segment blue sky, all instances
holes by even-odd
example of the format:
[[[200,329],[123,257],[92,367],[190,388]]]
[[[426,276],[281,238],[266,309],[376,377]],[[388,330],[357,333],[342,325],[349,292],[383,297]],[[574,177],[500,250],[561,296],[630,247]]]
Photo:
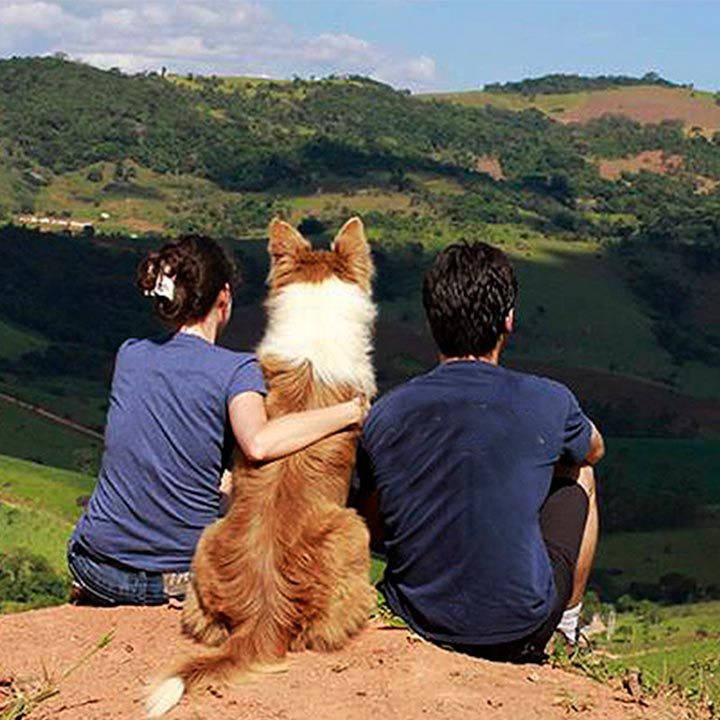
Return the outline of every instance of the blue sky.
[[[640,75],[652,69],[669,79],[712,90],[720,89],[720,44],[716,38],[720,24],[720,0],[674,2],[659,0],[625,1],[457,0],[203,0],[1,0],[0,5],[0,56],[62,52],[103,67],[117,66],[130,72],[165,67],[173,71],[286,77],[355,72],[418,91],[479,88],[486,82],[511,80],[553,72],[605,73]]]

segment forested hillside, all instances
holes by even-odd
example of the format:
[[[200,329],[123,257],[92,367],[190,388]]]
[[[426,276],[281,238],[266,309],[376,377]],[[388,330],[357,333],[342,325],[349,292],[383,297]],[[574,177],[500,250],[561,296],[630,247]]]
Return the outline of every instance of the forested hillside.
[[[585,122],[555,121],[553,111],[560,92],[566,104],[611,93],[691,93],[659,78],[552,76],[487,89],[508,107],[414,96],[362,77],[283,81],[148,74],[131,76],[52,58],[0,60],[0,222],[0,384],[0,391],[102,431],[113,352],[124,337],[158,331],[132,280],[141,253],[167,236],[192,230],[222,238],[244,269],[233,321],[223,342],[234,348],[251,348],[262,332],[267,223],[274,214],[289,218],[317,243],[326,243],[347,216],[361,214],[373,244],[377,275],[374,294],[380,306],[375,359],[382,390],[435,362],[419,304],[422,272],[439,248],[457,239],[484,239],[506,249],[518,270],[521,284],[518,331],[510,343],[508,361],[521,368],[556,377],[570,384],[611,439],[603,500],[609,530],[646,531],[717,526],[720,401],[720,135],[706,127],[694,129],[669,112],[658,122],[641,122],[622,115],[597,116]],[[44,416],[1,400],[0,453],[92,473],[97,462],[98,440],[58,428]],[[598,574],[606,593],[616,596],[636,582],[652,579],[666,572],[665,536],[647,539],[649,561],[624,575]],[[532,93],[548,103],[547,110],[527,108]],[[695,579],[706,587],[702,556]],[[617,553],[602,561],[607,569],[618,563]],[[711,96],[692,99],[714,109]]]
[[[520,81],[500,83],[489,83],[484,86],[484,91],[500,93],[520,93],[524,95],[572,93],[583,91],[594,91],[622,87],[652,86],[669,87],[678,87],[678,85],[661,77],[656,72],[649,72],[639,78],[620,75],[603,75],[595,77],[586,77],[575,74],[564,74],[560,73],[550,74],[541,77],[525,79]]]
[[[720,265],[720,193],[720,134],[687,133],[678,121],[643,125],[623,117],[609,116],[581,124],[562,125],[533,110],[519,112],[422,100],[365,78],[283,82],[193,77],[127,76],[53,58],[0,60],[0,211],[8,220],[22,213],[83,220],[102,230],[101,218],[110,218],[112,230],[201,231],[232,238],[262,234],[265,224],[276,212],[302,219],[302,197],[336,195],[333,202],[323,204],[320,230],[340,221],[345,210],[353,210],[359,193],[383,194],[384,202],[364,202],[373,235],[385,243],[437,246],[452,237],[477,235],[509,228],[512,238],[541,236],[605,243],[629,286],[654,320],[654,336],[677,365],[690,360],[714,365],[720,361],[720,344],[716,322],[704,312],[694,292]],[[4,313],[23,324],[20,311],[5,299]],[[653,167],[632,161],[655,153],[661,160]],[[628,84],[629,79],[608,77],[590,80]],[[655,76],[636,81],[668,84]]]

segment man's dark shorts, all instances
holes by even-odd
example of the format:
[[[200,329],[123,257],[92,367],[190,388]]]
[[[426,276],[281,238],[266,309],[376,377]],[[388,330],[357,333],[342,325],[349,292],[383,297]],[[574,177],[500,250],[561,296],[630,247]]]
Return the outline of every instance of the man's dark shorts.
[[[544,649],[556,628],[572,594],[574,575],[588,513],[589,503],[587,495],[583,488],[574,481],[555,477],[547,498],[540,512],[541,529],[552,567],[556,593],[556,598],[550,614],[542,624],[526,637],[505,643],[483,646],[452,645],[453,650],[492,660],[510,662],[539,662],[545,658]]]

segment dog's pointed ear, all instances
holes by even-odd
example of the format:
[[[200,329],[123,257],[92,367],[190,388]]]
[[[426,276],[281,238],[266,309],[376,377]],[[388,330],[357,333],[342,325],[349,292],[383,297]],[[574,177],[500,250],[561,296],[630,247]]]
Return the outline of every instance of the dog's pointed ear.
[[[269,243],[268,248],[270,256],[275,260],[285,256],[290,256],[302,249],[310,249],[311,245],[292,225],[278,218],[274,218],[271,222],[269,228]]]
[[[365,288],[369,289],[373,273],[373,266],[370,247],[365,234],[363,223],[359,217],[353,217],[344,224],[333,241],[332,250],[344,258],[351,266],[357,279]]]

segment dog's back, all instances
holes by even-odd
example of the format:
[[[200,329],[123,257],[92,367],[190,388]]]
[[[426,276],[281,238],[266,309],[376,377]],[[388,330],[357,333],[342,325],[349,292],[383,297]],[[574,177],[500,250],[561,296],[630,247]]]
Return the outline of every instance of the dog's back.
[[[184,689],[204,682],[279,663],[289,649],[335,649],[364,626],[375,595],[368,581],[369,565],[368,535],[363,521],[345,506],[359,430],[350,428],[284,458],[255,467],[239,458],[233,473],[234,501],[227,516],[203,532],[193,563],[194,580],[183,615],[184,630],[209,645],[220,645],[216,651],[191,659],[157,689],[150,701],[151,715],[159,715],[178,701]],[[376,392],[370,356],[375,309],[370,298],[372,265],[361,222],[355,218],[344,225],[330,251],[315,251],[291,226],[276,220],[271,226],[269,247],[272,258],[267,331],[257,353],[269,388],[266,403],[269,418],[333,404]]]

